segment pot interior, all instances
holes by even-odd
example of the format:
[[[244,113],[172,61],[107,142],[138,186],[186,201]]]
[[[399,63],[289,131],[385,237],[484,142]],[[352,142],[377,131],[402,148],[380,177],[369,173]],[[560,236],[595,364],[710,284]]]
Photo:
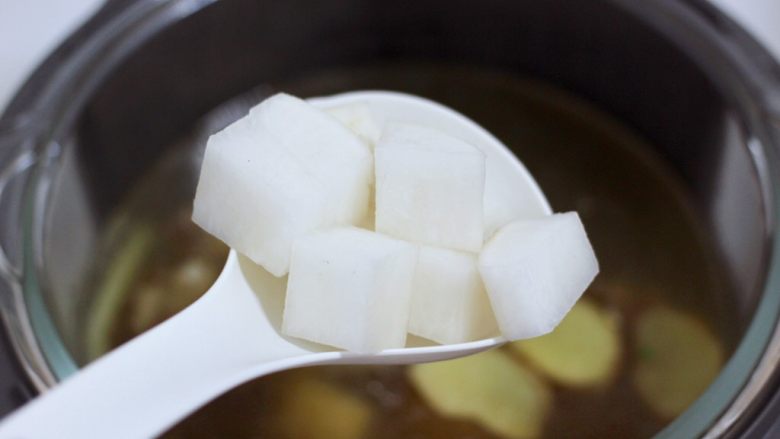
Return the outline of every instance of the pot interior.
[[[585,297],[614,322],[619,360],[604,382],[570,387],[509,347],[506,351],[529,375],[544,402],[517,437],[644,437],[657,433],[689,404],[661,403],[643,396],[637,370],[655,363],[640,330],[649,310],[671,310],[712,338],[716,372],[725,363],[747,330],[760,299],[764,273],[766,209],[753,158],[746,145],[751,138],[739,101],[708,67],[691,61],[681,43],[661,34],[636,11],[629,12],[616,2],[516,1],[450,2],[444,11],[436,1],[400,2],[259,2],[238,0],[214,3],[179,18],[119,58],[94,89],[85,90],[85,103],[58,141],[64,146],[47,193],[39,283],[61,347],[50,333],[41,340],[55,372],[60,377],[195,300],[215,278],[226,250],[187,221],[205,137],[244,114],[249,106],[278,90],[306,97],[357,89],[386,89],[415,93],[447,104],[481,124],[509,146],[537,179],[556,211],[577,210],[583,218],[603,270]],[[346,394],[347,417],[369,411],[365,437],[400,437],[415,433],[439,437],[502,437],[479,422],[450,419],[432,410],[409,380],[404,367],[322,368],[277,374],[234,390],[168,433],[173,437],[306,436],[305,430],[285,430],[285,410],[311,410],[275,397],[302,391],[300,399],[316,401],[323,385]]]

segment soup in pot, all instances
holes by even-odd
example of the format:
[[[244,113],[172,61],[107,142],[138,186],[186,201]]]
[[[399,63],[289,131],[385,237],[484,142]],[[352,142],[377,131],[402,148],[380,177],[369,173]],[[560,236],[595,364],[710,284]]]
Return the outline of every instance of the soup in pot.
[[[730,293],[712,247],[677,177],[652,152],[652,148],[620,123],[567,93],[542,83],[472,69],[430,66],[381,67],[328,72],[283,84],[264,87],[209,114],[201,126],[179,143],[139,182],[115,217],[103,240],[104,263],[95,268],[92,286],[94,297],[87,325],[83,361],[94,358],[174,314],[205,292],[219,274],[228,248],[190,222],[192,186],[178,199],[159,202],[156,189],[183,167],[195,169],[207,135],[237,118],[263,95],[281,90],[307,97],[355,89],[394,89],[438,100],[480,123],[513,150],[538,181],[555,211],[578,210],[600,260],[601,274],[557,330],[545,337],[512,343],[494,351],[447,362],[408,366],[332,366],[286,371],[252,381],[225,394],[167,432],[169,438],[257,437],[270,438],[536,438],[559,437],[598,438],[637,438],[651,436],[680,414],[712,381],[735,346],[737,326]]]

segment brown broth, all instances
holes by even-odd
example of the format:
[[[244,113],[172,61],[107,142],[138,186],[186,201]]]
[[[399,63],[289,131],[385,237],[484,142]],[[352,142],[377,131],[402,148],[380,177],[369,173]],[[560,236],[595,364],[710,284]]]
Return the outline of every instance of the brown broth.
[[[623,345],[621,361],[610,384],[593,389],[571,389],[548,381],[555,401],[546,421],[543,437],[615,438],[639,438],[654,435],[669,421],[654,414],[633,389],[629,372],[635,360],[631,332],[637,314],[649,306],[660,302],[697,316],[718,335],[728,355],[735,342],[736,316],[729,311],[730,292],[725,289],[711,248],[679,182],[643,141],[605,114],[548,85],[490,72],[462,68],[427,66],[381,67],[329,72],[268,88],[306,96],[358,89],[391,89],[414,93],[440,101],[471,117],[509,145],[537,179],[556,211],[577,210],[582,217],[600,260],[601,273],[586,295],[618,316]],[[313,378],[331,383],[366,402],[374,414],[365,438],[495,438],[476,423],[439,416],[424,402],[406,378],[404,367],[320,367],[280,373],[252,381],[223,395],[169,431],[165,438],[261,437],[288,437],[278,430],[279,399],[297,380]],[[183,262],[196,259],[208,267],[207,281],[215,277],[226,251],[187,220],[190,199],[181,199],[177,211],[158,221],[158,244],[145,264],[146,268],[128,290],[136,292],[125,299],[110,337],[114,346],[134,336],[141,329],[132,322],[145,288],[155,288],[162,293],[145,308],[156,307],[148,324],[153,325],[198,297],[211,282],[184,291],[171,288],[170,273],[175,273]],[[152,194],[134,194],[142,198]]]

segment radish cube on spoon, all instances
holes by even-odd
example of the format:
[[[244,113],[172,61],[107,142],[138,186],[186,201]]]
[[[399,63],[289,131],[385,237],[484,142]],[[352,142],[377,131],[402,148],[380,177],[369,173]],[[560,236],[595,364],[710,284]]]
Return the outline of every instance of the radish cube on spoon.
[[[373,151],[378,140],[381,134],[380,124],[371,111],[368,105],[361,103],[349,103],[325,108],[326,112],[335,118],[356,135]],[[373,185],[370,190],[367,212],[366,216],[362,220],[355,224],[359,227],[374,230],[375,206],[375,193]]]
[[[485,178],[485,155],[476,148],[458,139],[436,130],[408,124],[386,124],[375,150],[376,200],[376,230],[398,238],[424,244],[466,251],[479,251],[483,243],[483,202]]]
[[[413,276],[417,258],[417,246],[370,231],[349,227],[311,233],[297,240],[293,247],[282,328],[282,332],[288,335],[357,352],[377,352],[384,349],[405,347]]]
[[[352,104],[345,104],[327,108],[325,111],[338,120],[346,127],[360,138],[367,145],[373,150],[381,134],[381,130],[379,125],[367,105],[358,103]]]
[[[249,115],[209,138],[194,201],[193,221],[278,277],[288,272],[290,248],[294,239],[314,229],[341,224],[353,224],[366,217],[373,170],[371,153],[359,139],[331,117],[301,100],[288,95],[280,94],[268,99],[251,110]]]
[[[324,223],[329,223],[333,220],[326,217],[325,199],[320,187],[290,156],[275,148],[259,148],[252,128],[247,120],[240,120],[224,130],[210,137],[206,149],[193,208],[193,221],[207,231],[277,276],[287,273],[291,243],[295,237]]]
[[[279,93],[267,99],[250,110],[249,117],[261,131],[267,134],[267,139],[276,147],[285,149],[322,187],[328,197],[327,202],[337,222],[341,224],[355,224],[366,215],[373,174],[373,158],[370,149],[353,133],[332,117],[308,103],[296,97],[283,93]]]
[[[500,229],[485,246],[479,257],[479,269],[500,329],[505,338],[513,340],[535,337],[551,332],[569,311],[599,271],[598,263],[579,217],[574,211],[550,216],[540,219],[512,222]]]
[[[492,337],[498,335],[498,330],[491,306],[483,286],[477,267],[477,258],[475,254],[421,245],[413,284],[412,301],[409,322],[409,333],[443,344],[452,344]]]

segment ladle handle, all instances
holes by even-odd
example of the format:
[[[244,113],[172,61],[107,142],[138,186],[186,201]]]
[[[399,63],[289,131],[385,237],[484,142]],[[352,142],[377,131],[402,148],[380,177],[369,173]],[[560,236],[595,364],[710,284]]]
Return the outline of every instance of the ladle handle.
[[[218,289],[218,281],[210,291],[184,311],[97,360],[81,371],[11,415],[0,426],[0,438],[38,439],[49,438],[78,439],[101,438],[147,438],[159,434],[196,409],[225,391],[251,378],[275,371],[288,364],[281,360],[290,357],[289,353],[258,344],[246,343],[247,335],[256,331],[258,301],[250,294],[234,294],[226,300],[224,288]],[[239,264],[227,264],[236,271]]]

